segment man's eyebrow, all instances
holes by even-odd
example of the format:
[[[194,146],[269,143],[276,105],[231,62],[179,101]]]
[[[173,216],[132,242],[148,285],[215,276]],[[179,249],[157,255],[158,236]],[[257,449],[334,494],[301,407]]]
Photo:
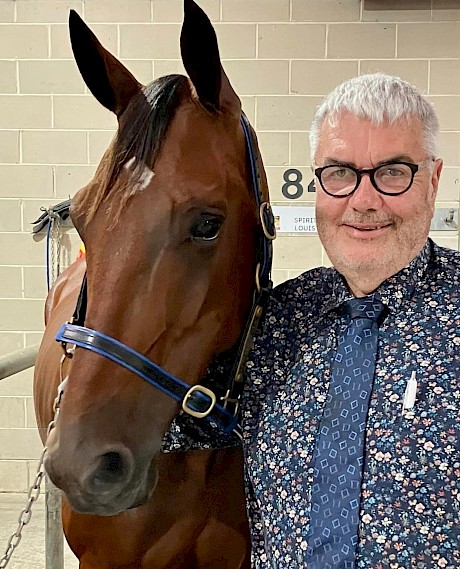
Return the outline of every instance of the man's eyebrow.
[[[405,162],[414,163],[414,158],[408,155],[403,154],[397,155],[386,158],[376,163],[375,167],[379,167],[380,165],[384,165],[390,163],[401,162]],[[326,157],[324,160],[324,166],[333,165],[350,166],[354,168],[358,168],[355,163],[337,159],[332,157]]]
[[[401,155],[393,156],[377,163],[377,166],[388,163],[397,162],[405,162],[414,163],[414,158],[408,155],[403,154]]]
[[[325,166],[332,165],[338,165],[356,167],[356,166],[353,162],[349,162],[341,160],[336,159],[331,157],[326,157],[324,160],[324,164]]]

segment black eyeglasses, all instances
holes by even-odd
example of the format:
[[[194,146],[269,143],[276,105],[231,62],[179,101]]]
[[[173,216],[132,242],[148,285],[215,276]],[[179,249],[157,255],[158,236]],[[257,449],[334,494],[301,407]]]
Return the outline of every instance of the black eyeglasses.
[[[426,160],[418,164],[406,162],[389,162],[381,165],[375,168],[367,169],[358,169],[348,165],[335,164],[314,169],[314,172],[320,183],[322,188],[328,195],[340,198],[349,196],[355,192],[359,185],[364,174],[368,174],[374,188],[381,194],[394,196],[402,194],[409,190],[413,182],[414,177],[418,170],[431,160]]]

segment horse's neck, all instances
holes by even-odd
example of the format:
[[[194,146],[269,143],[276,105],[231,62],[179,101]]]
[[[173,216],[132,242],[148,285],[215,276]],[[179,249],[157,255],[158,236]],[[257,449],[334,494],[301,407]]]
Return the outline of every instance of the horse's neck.
[[[232,478],[232,473],[241,477],[242,469],[242,451],[240,447],[233,447],[224,449],[212,450],[208,449],[204,450],[197,450],[182,452],[160,453],[157,460],[159,471],[159,484],[178,484],[185,480],[187,485],[191,484],[195,486],[199,493],[213,478],[221,476]]]

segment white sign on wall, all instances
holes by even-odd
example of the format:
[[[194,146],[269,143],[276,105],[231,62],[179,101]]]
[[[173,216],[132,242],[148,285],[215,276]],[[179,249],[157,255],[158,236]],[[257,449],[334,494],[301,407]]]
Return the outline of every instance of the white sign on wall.
[[[275,218],[275,227],[278,233],[317,233],[315,214],[315,207],[285,206],[272,206],[273,213]]]

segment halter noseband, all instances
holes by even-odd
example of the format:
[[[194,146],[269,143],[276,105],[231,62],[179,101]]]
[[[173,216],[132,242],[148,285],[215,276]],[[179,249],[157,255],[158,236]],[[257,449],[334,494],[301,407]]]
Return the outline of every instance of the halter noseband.
[[[179,402],[186,413],[197,418],[203,418],[215,424],[225,432],[233,432],[240,436],[237,414],[243,389],[244,368],[254,335],[257,330],[266,306],[272,285],[270,277],[272,261],[272,240],[276,237],[273,214],[269,203],[263,201],[259,166],[256,157],[256,146],[253,133],[246,116],[242,114],[240,121],[245,137],[248,161],[251,173],[252,186],[261,221],[261,229],[257,254],[256,283],[250,314],[239,345],[228,388],[225,396],[219,398],[223,403],[219,403],[216,394],[209,389],[199,384],[192,386],[170,374],[141,354],[113,338],[84,326],[87,303],[87,285],[86,274],[83,280],[74,314],[71,322],[62,325],[56,336],[56,340],[62,343],[66,356],[72,357],[72,351],[67,350],[67,343],[94,352],[124,367],[164,393]]]

